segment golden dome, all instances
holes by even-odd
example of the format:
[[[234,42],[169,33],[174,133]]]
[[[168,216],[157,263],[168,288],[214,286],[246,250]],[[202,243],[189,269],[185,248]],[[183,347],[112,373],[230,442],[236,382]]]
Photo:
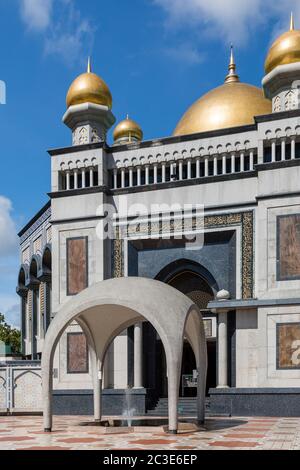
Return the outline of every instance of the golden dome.
[[[300,30],[294,30],[294,23],[293,16],[292,14],[291,19],[290,31],[283,34],[278,38],[275,41],[269,50],[265,64],[265,70],[267,74],[280,65],[291,64],[291,63],[300,62]]]
[[[140,126],[127,115],[126,119],[120,122],[116,127],[113,134],[114,140],[115,142],[120,141],[125,141],[129,142],[136,141],[142,141],[143,137],[143,132]]]
[[[112,96],[108,87],[104,81],[96,74],[92,73],[91,68],[90,60],[89,59],[87,72],[77,77],[72,84],[69,89],[66,100],[68,109],[71,105],[76,105],[84,103],[92,103],[100,105],[107,106],[110,110],[112,107]]]
[[[223,85],[209,92],[192,105],[181,119],[176,128],[173,135],[177,136],[210,131],[241,126],[254,124],[254,117],[259,115],[270,114],[272,111],[271,101],[265,98],[262,90],[254,86],[240,82],[236,70],[233,54],[233,50],[231,48],[231,56],[228,74]]]

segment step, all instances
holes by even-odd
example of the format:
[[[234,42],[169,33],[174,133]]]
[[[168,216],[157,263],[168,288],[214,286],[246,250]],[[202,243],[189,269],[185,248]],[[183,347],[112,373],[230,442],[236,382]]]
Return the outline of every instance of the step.
[[[180,397],[178,405],[178,412],[180,416],[197,416],[197,399],[194,397]],[[168,416],[168,398],[162,398],[157,402],[156,407],[154,407],[150,410],[146,413],[151,416]],[[210,400],[206,398],[206,404],[205,409],[208,414],[210,407]]]

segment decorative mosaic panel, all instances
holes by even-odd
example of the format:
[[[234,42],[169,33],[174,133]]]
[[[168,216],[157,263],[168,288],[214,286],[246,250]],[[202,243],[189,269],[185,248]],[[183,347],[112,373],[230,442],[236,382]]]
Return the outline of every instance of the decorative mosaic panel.
[[[70,296],[75,295],[79,293],[83,290],[88,287],[88,237],[81,237],[79,238],[71,238],[67,240],[67,295]]]
[[[300,279],[300,214],[292,214],[294,215],[279,216],[277,220],[277,280],[285,280]]]
[[[226,228],[236,226],[240,226],[242,230],[242,244],[241,248],[242,258],[242,299],[249,299],[253,297],[254,273],[253,265],[254,261],[254,215],[253,211],[248,211],[239,213],[218,215],[214,216],[206,216],[204,219],[204,228],[208,230],[216,228]],[[162,221],[155,223],[148,222],[143,224],[139,223],[135,225],[129,224],[126,229],[122,229],[122,237],[119,230],[117,231],[113,246],[113,268],[112,272],[114,277],[124,277],[124,263],[123,242],[121,238],[129,238],[134,235],[140,234],[148,238],[155,235],[162,235],[166,233],[174,234],[183,232],[186,225],[182,220],[176,220],[164,224]],[[194,218],[189,222],[192,229],[196,233],[199,225],[197,220]]]
[[[33,246],[33,250],[34,254],[41,253],[42,245],[42,236],[38,237],[34,242]]]
[[[52,227],[49,227],[47,230],[46,235],[47,243],[51,243],[52,239]]]
[[[88,373],[89,371],[88,347],[86,338],[83,333],[67,333],[67,370],[68,374],[79,374]]]
[[[13,373],[14,386],[13,403],[13,408],[21,410],[42,410],[42,388],[41,371],[31,370],[14,370]]]
[[[278,323],[277,326],[277,369],[293,369],[300,370],[300,323]]]
[[[24,263],[29,262],[30,256],[30,250],[28,246],[22,253],[22,264],[26,264]]]

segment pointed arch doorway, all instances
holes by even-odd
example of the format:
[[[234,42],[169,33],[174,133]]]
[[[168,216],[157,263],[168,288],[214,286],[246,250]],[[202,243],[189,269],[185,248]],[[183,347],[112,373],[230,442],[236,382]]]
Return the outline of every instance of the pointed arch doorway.
[[[209,271],[199,264],[193,261],[184,259],[180,259],[168,265],[155,278],[169,285],[184,294],[192,300],[202,313],[205,322],[205,316],[211,315],[207,308],[208,303],[214,299],[219,287],[216,281]],[[196,363],[194,353],[186,337],[183,346],[183,351],[180,390],[180,396],[191,397],[196,397],[197,393],[196,385],[193,385],[196,371]],[[155,379],[156,387],[156,394],[155,399],[162,398],[166,398],[168,393],[167,387],[166,366],[165,354],[160,340],[154,332],[155,340],[155,361],[156,375]],[[206,390],[206,396],[210,388],[215,388],[217,384],[217,345],[215,337],[209,335],[209,331],[206,339],[208,363]],[[153,333],[151,325],[147,325],[148,335],[153,337]]]

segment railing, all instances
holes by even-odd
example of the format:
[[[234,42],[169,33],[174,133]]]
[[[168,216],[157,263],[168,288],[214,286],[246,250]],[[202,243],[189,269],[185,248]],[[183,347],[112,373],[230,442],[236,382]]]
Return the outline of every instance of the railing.
[[[191,158],[184,160],[154,163],[154,164],[119,167],[114,169],[111,173],[111,186],[114,190],[119,189],[138,187],[172,182],[221,176],[252,171],[257,163],[257,154],[253,151],[241,151],[228,154]]]
[[[263,159],[264,163],[274,163],[279,161],[294,160],[300,157],[300,142],[296,142],[296,137],[289,138],[285,137],[284,138],[272,139],[264,142],[264,157]]]
[[[83,189],[98,186],[98,171],[93,168],[88,169],[78,170],[71,170],[61,171],[59,175],[59,190],[70,190]]]

